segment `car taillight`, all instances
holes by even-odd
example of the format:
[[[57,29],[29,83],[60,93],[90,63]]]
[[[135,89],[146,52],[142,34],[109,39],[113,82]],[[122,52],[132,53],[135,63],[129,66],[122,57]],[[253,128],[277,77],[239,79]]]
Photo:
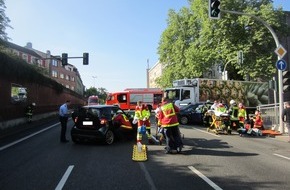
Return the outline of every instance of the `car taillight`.
[[[107,122],[107,120],[105,119],[101,119],[100,123],[102,124],[106,124]]]
[[[77,123],[78,119],[78,117],[75,117],[74,122]]]

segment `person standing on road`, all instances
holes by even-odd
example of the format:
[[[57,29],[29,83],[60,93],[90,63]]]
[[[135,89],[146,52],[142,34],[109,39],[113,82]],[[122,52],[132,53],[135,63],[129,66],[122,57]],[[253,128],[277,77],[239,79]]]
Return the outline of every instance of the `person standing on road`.
[[[167,98],[165,98],[161,106],[161,110],[159,116],[161,127],[163,127],[166,138],[166,154],[172,153],[181,152],[181,151],[183,144],[181,138],[180,132],[178,127],[179,125],[177,114],[179,112],[179,108],[174,104]]]
[[[285,106],[286,106],[284,110],[283,109],[282,119],[284,123],[285,123],[287,128],[288,128],[288,133],[289,137],[288,141],[290,144],[290,104],[289,102],[285,102]]]
[[[68,107],[70,104],[70,100],[67,100],[64,104],[60,106],[59,111],[59,118],[61,125],[61,130],[60,141],[64,143],[68,142],[68,140],[66,138],[67,123],[69,115],[69,112]]]
[[[137,140],[137,144],[139,142],[141,143],[143,135],[141,131],[141,127],[144,126],[146,127],[146,132],[149,144],[154,144],[154,141],[152,140],[151,131],[150,116],[150,112],[147,106],[146,106],[140,101],[138,101],[135,110],[135,114],[134,118],[138,120]]]

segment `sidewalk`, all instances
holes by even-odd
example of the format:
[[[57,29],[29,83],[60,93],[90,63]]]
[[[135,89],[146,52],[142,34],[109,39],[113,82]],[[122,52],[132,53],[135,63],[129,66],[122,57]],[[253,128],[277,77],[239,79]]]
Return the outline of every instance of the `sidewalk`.
[[[277,135],[271,137],[271,138],[275,138],[275,139],[280,141],[287,142],[289,141],[289,136],[286,132],[285,134]]]

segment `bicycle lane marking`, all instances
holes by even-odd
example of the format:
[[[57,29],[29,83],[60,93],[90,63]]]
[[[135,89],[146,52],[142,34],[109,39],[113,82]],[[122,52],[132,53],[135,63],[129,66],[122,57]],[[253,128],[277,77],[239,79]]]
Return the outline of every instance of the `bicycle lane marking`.
[[[208,178],[192,166],[188,166],[189,169],[196,174],[206,182],[212,187],[216,190],[222,190],[222,188],[221,188]]]
[[[62,178],[55,189],[56,190],[62,190],[62,189],[66,182],[68,178],[74,167],[74,165],[70,165],[66,171]]]

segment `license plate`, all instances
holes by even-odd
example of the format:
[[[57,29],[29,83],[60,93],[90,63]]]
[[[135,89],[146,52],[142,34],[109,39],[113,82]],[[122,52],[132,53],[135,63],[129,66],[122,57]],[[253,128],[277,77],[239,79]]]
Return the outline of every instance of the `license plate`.
[[[88,126],[93,125],[93,121],[83,121],[83,125],[84,125]]]

